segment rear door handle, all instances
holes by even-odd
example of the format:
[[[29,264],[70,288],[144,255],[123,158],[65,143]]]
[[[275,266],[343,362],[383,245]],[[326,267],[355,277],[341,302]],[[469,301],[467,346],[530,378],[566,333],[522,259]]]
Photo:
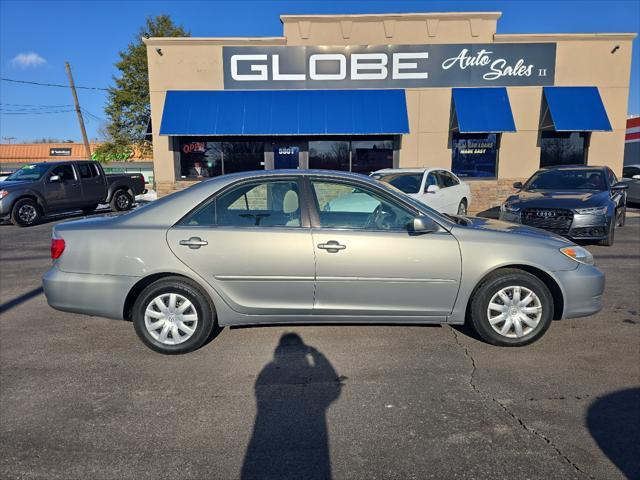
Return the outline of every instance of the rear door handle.
[[[336,253],[342,250],[346,249],[346,246],[341,244],[335,240],[331,240],[325,243],[321,243],[317,245],[318,248],[326,250],[330,253]]]
[[[187,240],[180,240],[179,244],[182,246],[187,246],[191,249],[198,249],[202,246],[204,246],[209,245],[207,241],[203,240],[199,237],[192,237]]]

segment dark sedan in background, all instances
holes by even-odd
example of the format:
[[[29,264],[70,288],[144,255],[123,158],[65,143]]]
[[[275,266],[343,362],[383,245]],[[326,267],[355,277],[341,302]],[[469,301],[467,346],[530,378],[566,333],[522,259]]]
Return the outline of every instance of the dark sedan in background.
[[[623,177],[622,181],[626,183],[629,187],[627,193],[627,199],[628,203],[640,204],[640,164],[636,164],[632,165],[627,165],[623,167]]]
[[[518,181],[513,186],[521,191],[509,197],[501,207],[500,219],[544,229],[575,240],[597,241],[602,245],[613,245],[616,226],[624,226],[626,211],[626,192],[628,185],[619,181],[609,167],[585,166],[561,166],[538,170],[524,185]]]

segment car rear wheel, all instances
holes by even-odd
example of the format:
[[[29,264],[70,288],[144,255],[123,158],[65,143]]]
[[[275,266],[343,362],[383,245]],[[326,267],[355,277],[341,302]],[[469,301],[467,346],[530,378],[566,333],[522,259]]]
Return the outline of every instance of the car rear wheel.
[[[467,215],[467,203],[465,199],[462,199],[458,207],[457,214],[462,216]]]
[[[477,333],[489,343],[501,346],[522,346],[527,345],[537,340],[544,334],[551,324],[554,309],[553,298],[547,286],[537,277],[527,272],[517,269],[501,269],[489,275],[477,288],[471,301],[470,311],[472,324]]]
[[[32,226],[38,223],[42,216],[42,211],[39,205],[34,200],[27,198],[17,201],[13,207],[11,213],[11,220],[14,225],[22,227]]]
[[[122,189],[115,192],[111,200],[110,205],[113,211],[125,211],[130,209],[133,205],[133,197],[125,190]]]
[[[617,222],[618,221],[614,218],[613,217],[609,223],[609,227],[607,233],[607,237],[599,241],[598,244],[604,246],[611,246],[614,244],[615,236],[615,230]]]
[[[213,307],[207,297],[198,286],[188,280],[181,277],[169,277],[155,282],[144,289],[136,300],[133,309],[133,320],[135,331],[142,342],[151,349],[164,354],[178,354],[187,353],[201,347],[212,332],[215,321],[215,315]]]

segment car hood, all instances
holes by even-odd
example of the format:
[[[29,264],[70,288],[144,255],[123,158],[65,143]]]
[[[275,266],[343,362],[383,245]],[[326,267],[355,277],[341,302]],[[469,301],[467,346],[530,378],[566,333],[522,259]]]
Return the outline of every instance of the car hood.
[[[570,209],[603,206],[609,198],[609,191],[561,191],[539,190],[537,191],[521,191],[507,198],[506,203],[511,206],[523,208],[565,208]]]
[[[491,219],[478,217],[461,217],[466,221],[466,225],[462,224],[462,227],[483,231],[512,234],[514,235],[523,236],[533,239],[555,241],[561,243],[565,246],[573,243],[565,238],[547,231],[523,225]]]
[[[21,188],[26,186],[33,185],[34,181],[14,180],[3,180],[5,181],[0,181],[0,187],[1,189],[10,190],[16,188]]]

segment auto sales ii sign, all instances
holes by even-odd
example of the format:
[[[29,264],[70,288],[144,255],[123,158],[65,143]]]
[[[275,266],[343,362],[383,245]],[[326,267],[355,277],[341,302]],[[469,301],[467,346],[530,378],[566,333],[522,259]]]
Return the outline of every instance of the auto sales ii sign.
[[[321,89],[378,88],[472,87],[487,86],[529,86],[554,85],[556,47],[555,43],[495,43],[491,44],[455,44],[319,47],[315,46],[223,47],[224,89]]]

